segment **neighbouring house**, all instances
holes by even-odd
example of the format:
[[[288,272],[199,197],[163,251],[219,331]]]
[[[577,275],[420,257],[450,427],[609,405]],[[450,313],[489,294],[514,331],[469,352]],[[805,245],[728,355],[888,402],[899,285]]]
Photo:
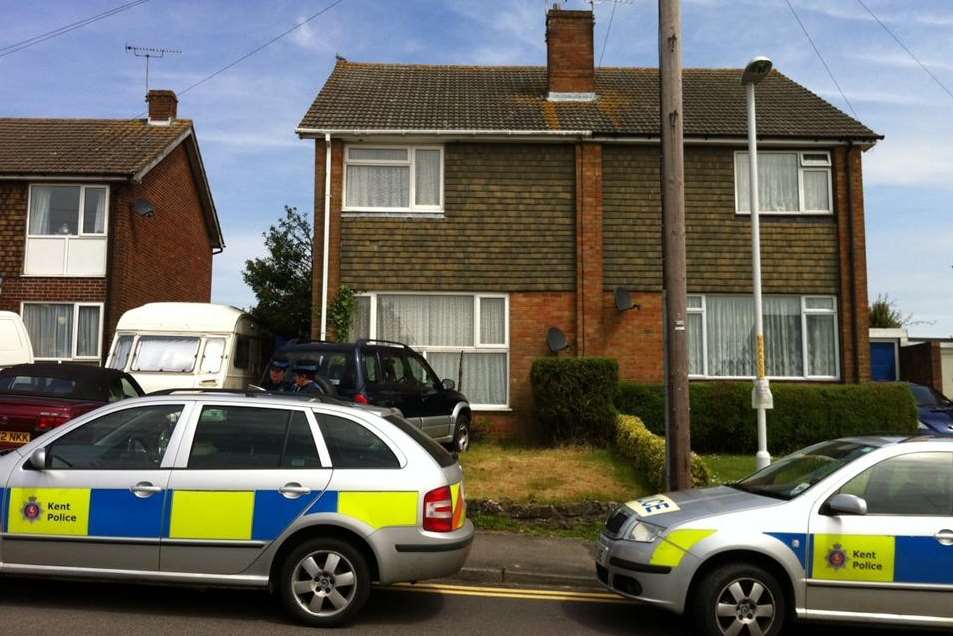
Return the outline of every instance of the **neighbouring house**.
[[[0,118],[0,308],[20,313],[28,329],[37,360],[70,360],[100,363],[106,354],[117,321],[124,311],[151,301],[210,301],[212,256],[222,250],[224,242],[192,122],[177,117],[177,98],[171,90],[149,90],[147,119],[62,119]]]
[[[871,328],[869,332],[871,365],[871,379],[878,381],[905,381],[930,386],[947,396],[953,396],[953,338],[920,337],[909,335],[906,328]]]
[[[530,368],[534,358],[551,355],[545,334],[553,326],[566,333],[571,347],[560,355],[617,357],[624,379],[655,383],[663,382],[662,266],[658,70],[654,68],[594,68],[592,12],[554,9],[546,14],[547,66],[452,66],[361,63],[340,59],[296,131],[315,143],[315,200],[314,337],[320,337],[325,307],[341,285],[362,291],[355,323],[358,335],[408,342],[424,353],[442,378],[463,378],[462,389],[498,430],[526,423],[532,406]],[[882,137],[776,70],[758,86],[763,272],[768,373],[775,379],[817,382],[861,382],[870,378],[862,154]],[[740,69],[685,69],[683,77],[691,377],[708,381],[753,376],[753,314],[745,102]],[[620,312],[613,301],[616,288],[627,290],[639,307]]]

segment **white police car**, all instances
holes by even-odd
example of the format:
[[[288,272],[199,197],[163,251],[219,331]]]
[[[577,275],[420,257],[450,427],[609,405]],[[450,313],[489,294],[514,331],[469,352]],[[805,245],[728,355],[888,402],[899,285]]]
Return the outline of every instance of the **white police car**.
[[[610,516],[597,546],[597,576],[608,589],[681,613],[691,613],[703,633],[714,635],[778,635],[789,618],[926,626],[953,626],[953,439],[861,437],[824,442],[799,451],[733,485],[640,498],[621,507]]]
[[[126,400],[88,413],[0,458],[0,573],[272,588],[294,618],[314,626],[333,626],[351,619],[367,600],[372,581],[387,583],[442,577],[458,572],[466,559],[475,530],[466,517],[461,468],[455,458],[401,417],[331,403],[281,397],[188,393]]]

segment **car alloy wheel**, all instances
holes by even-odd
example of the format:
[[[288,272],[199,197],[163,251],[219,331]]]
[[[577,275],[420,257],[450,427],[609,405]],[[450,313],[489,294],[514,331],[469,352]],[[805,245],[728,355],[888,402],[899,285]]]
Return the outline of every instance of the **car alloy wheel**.
[[[344,612],[351,604],[357,592],[357,575],[354,567],[348,559],[343,555],[331,550],[320,550],[307,555],[299,561],[292,574],[292,589],[296,601],[305,612],[320,618],[329,618]]]
[[[776,604],[770,589],[761,582],[751,578],[738,578],[725,585],[718,594],[715,609],[715,620],[724,636],[734,636],[743,635],[758,636],[769,633],[775,619]]]
[[[470,440],[470,421],[465,415],[461,415],[458,422],[455,430],[452,448],[455,452],[460,453],[466,452],[469,448]]]

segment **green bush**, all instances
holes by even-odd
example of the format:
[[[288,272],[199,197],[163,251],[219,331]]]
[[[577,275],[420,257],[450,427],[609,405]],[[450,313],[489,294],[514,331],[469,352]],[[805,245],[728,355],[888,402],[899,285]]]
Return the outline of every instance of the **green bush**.
[[[615,359],[590,357],[558,358],[535,359],[531,371],[531,376],[536,414],[542,436],[552,442],[588,443],[603,446],[608,445],[614,437],[616,412],[613,400],[618,382],[618,364]]]
[[[798,384],[777,382],[772,384],[774,408],[768,411],[768,447],[773,455],[785,454],[816,442],[839,437],[870,434],[909,435],[916,433],[918,423],[915,402],[908,386],[898,383],[835,384]],[[703,453],[753,453],[756,449],[756,413],[751,407],[751,382],[709,382],[690,384],[692,448]],[[649,430],[659,434],[664,433],[664,388],[659,385],[645,385],[621,383],[616,396],[616,405],[620,412],[639,415]]]
[[[633,465],[649,487],[656,491],[664,491],[666,487],[666,442],[664,438],[649,431],[639,418],[631,415],[620,415],[617,419],[616,447],[621,454],[632,461]],[[708,485],[711,481],[711,472],[699,456],[692,452],[691,457],[691,470],[693,485],[697,487]]]

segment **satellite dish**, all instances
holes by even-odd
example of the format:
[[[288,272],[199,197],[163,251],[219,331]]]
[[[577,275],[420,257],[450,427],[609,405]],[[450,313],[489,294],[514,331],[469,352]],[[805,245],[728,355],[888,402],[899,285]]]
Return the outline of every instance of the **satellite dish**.
[[[550,327],[548,330],[546,339],[550,352],[557,353],[569,347],[569,345],[565,333],[560,329],[556,327]]]
[[[132,207],[133,211],[138,215],[144,217],[151,217],[155,215],[155,209],[153,203],[144,198],[138,198],[133,202]]]
[[[640,309],[640,306],[632,301],[631,295],[629,291],[623,287],[617,287],[614,292],[615,306],[619,312],[624,312],[634,308],[635,309]]]

